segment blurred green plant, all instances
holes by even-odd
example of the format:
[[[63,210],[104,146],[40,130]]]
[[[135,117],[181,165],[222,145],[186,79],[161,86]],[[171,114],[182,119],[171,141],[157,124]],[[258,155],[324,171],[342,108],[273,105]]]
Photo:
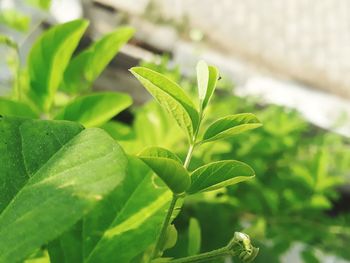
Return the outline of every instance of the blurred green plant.
[[[0,8],[0,25],[9,29],[24,33],[25,32],[27,32],[30,28],[31,21],[31,17],[28,13],[23,12],[17,8]],[[22,4],[26,5],[24,6],[32,7],[36,8],[40,10],[47,11],[51,5],[51,0],[25,0]]]
[[[29,53],[26,67],[22,68],[19,57],[20,48],[8,37],[0,36],[0,44],[6,45],[12,52],[9,57],[13,76],[12,92],[6,97],[0,97],[0,115],[61,120],[69,120],[79,122],[86,127],[100,126],[131,105],[132,99],[126,94],[115,92],[102,92],[90,94],[93,83],[126,42],[133,36],[134,29],[127,27],[121,27],[97,40],[86,49],[73,56],[75,50],[88,25],[86,20],[77,20],[53,27],[45,32],[36,40]]]

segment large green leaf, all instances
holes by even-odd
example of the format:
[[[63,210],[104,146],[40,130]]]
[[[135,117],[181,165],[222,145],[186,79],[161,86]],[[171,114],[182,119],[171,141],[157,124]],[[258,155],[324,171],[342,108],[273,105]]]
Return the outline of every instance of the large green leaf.
[[[36,113],[26,104],[1,97],[0,98],[0,115],[7,116],[12,116],[23,117],[34,118],[38,117]]]
[[[198,90],[199,96],[200,106],[202,110],[205,109],[209,102],[212,95],[213,95],[219,75],[219,73],[216,67],[212,66],[208,66],[205,61],[199,61],[196,68],[197,72],[197,80]]]
[[[156,241],[160,225],[164,219],[171,197],[171,192],[165,187],[160,187],[155,185],[153,180],[151,170],[139,160],[133,157],[129,158],[128,172],[124,182],[120,185],[105,199],[101,202],[83,219],[82,224],[76,227],[49,246],[50,259],[54,263],[73,263],[87,262],[92,263],[129,262],[138,255],[143,252]],[[65,244],[68,240],[71,245],[73,241],[77,245],[77,249],[73,251]]]
[[[223,139],[229,138],[237,134],[253,129],[260,127],[262,125],[255,115],[250,113],[243,113],[241,114],[237,114],[224,117],[216,121],[208,127],[203,136],[202,143]]]
[[[63,89],[68,92],[74,93],[88,89],[118,52],[123,45],[132,37],[134,30],[129,27],[122,27],[104,36],[99,40],[94,43],[88,48],[72,59],[65,72]]]
[[[157,147],[148,147],[138,155],[140,159],[146,163],[164,182],[173,192],[177,194],[186,191],[190,185],[190,179],[189,175],[187,171],[183,166],[180,159],[173,153],[163,148]]]
[[[132,73],[158,102],[168,112],[172,115],[180,127],[186,132],[188,136],[190,141],[192,142],[194,133],[198,126],[199,120],[199,116],[195,106],[191,100],[180,86],[163,75],[149,69],[142,67],[134,67],[130,69]]]
[[[117,114],[132,104],[132,100],[130,96],[126,94],[122,93],[114,92],[101,92],[79,97],[64,107],[55,117],[55,119],[62,120],[69,120],[78,122],[82,124],[86,127],[90,127],[102,125],[108,121],[112,118]]]
[[[18,262],[22,260],[36,249],[66,231],[118,185],[124,179],[127,162],[126,157],[119,145],[101,129],[84,129],[80,124],[64,121],[54,121],[28,120],[1,116],[0,121],[0,245],[0,262]]]
[[[248,180],[254,177],[255,173],[253,169],[248,165],[242,162],[237,161],[233,160],[225,160],[208,164],[201,167],[192,172],[191,177],[191,186],[187,192],[190,194],[193,194],[199,192],[210,191],[214,190]]]
[[[35,102],[39,109],[48,112],[52,104],[56,90],[60,84],[65,70],[74,51],[78,44],[80,39],[88,26],[88,22],[84,20],[77,20],[70,22],[53,27],[47,31],[38,38],[31,50],[28,59],[28,66],[30,85],[29,96],[33,102]]]

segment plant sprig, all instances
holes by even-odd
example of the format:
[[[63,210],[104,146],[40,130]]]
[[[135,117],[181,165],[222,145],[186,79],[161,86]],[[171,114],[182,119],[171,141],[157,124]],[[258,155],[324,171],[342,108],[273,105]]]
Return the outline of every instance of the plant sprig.
[[[188,150],[184,163],[171,151],[157,147],[151,147],[146,149],[139,154],[139,158],[145,162],[164,182],[174,194],[163,223],[150,259],[155,260],[163,255],[167,231],[173,219],[174,209],[179,198],[184,198],[188,195],[196,194],[205,191],[211,191],[251,179],[255,176],[254,170],[248,165],[238,161],[224,160],[207,164],[191,172],[188,168],[195,149],[205,143],[214,142],[218,140],[229,138],[243,132],[260,127],[262,125],[255,115],[247,113],[232,115],[221,118],[206,128],[204,134],[200,139],[199,132],[202,128],[206,109],[214,93],[219,75],[217,68],[213,66],[208,66],[203,60],[197,64],[198,104],[196,108],[195,104],[180,86],[163,75],[147,68],[141,67],[136,67],[129,69],[132,73],[163,108],[171,115],[186,134],[188,139]],[[217,250],[180,259],[171,260],[171,262],[202,262],[213,258],[225,256],[238,256],[248,262],[257,256],[258,250],[251,245],[249,237],[242,233],[240,235],[236,234],[228,246]],[[251,246],[250,250],[242,251],[232,244],[238,244],[239,236],[244,244]]]

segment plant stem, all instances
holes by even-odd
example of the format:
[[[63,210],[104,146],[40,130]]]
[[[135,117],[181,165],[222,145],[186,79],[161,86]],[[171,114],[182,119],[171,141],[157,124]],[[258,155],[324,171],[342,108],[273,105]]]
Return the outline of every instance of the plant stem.
[[[201,124],[203,117],[203,112],[201,108],[200,107],[199,118],[198,127],[196,129],[193,137],[193,141],[192,143],[190,142],[189,150],[188,151],[184,164],[184,168],[187,169],[191,160],[194,149],[195,148],[198,134]]]
[[[190,161],[191,160],[194,148],[195,145],[193,144],[191,144],[188,151],[184,164],[184,168],[187,169],[189,165]]]
[[[164,243],[166,236],[167,229],[170,223],[171,223],[171,219],[176,203],[176,202],[181,195],[179,195],[173,194],[173,197],[165,219],[163,222],[160,233],[157,240],[156,245],[153,251],[151,259],[154,259],[160,256],[161,256],[161,247]],[[192,157],[193,152],[195,147],[199,129],[203,115],[202,109],[201,111],[200,109],[199,117],[199,121],[198,126],[194,134],[193,139],[193,143],[190,143],[190,144],[186,158],[184,164],[184,168],[187,170],[188,167]]]
[[[178,199],[178,196],[174,194],[173,195],[166,217],[163,222],[160,233],[157,240],[156,245],[153,251],[151,259],[157,258],[158,257],[162,255],[160,255],[161,249],[161,247],[164,243],[166,236],[167,229],[170,223],[174,208]]]
[[[187,257],[176,259],[169,261],[172,263],[192,263],[205,262],[207,261],[216,259],[231,255],[230,252],[227,247],[223,247],[209,252],[202,253],[200,254]]]

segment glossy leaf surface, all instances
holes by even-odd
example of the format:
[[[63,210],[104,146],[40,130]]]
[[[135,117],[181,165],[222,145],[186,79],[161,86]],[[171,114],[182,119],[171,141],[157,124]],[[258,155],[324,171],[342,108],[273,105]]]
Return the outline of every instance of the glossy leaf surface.
[[[210,191],[218,189],[224,187],[236,184],[250,179],[254,177],[255,173],[253,169],[245,163],[233,160],[225,160],[211,163],[198,168],[191,175],[191,186],[187,192],[190,194],[193,194],[199,192]]]
[[[203,136],[203,142],[215,141],[216,140],[229,138],[237,134],[253,129],[260,127],[262,125],[255,115],[250,113],[243,113],[241,114],[237,114],[224,117],[216,121],[208,127]]]
[[[130,70],[134,75],[148,91],[158,102],[163,108],[172,115],[178,124],[187,134],[190,141],[192,141],[194,133],[198,126],[199,118],[196,108],[193,103],[180,86],[163,75],[149,69],[141,67],[135,67]]]

